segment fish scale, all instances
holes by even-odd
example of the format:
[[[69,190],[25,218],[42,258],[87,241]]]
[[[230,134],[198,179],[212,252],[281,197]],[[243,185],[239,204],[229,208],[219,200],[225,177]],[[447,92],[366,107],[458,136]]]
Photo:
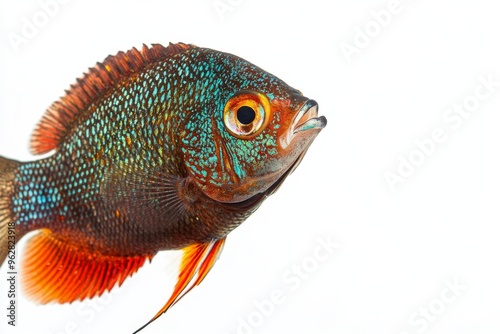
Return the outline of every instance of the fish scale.
[[[255,211],[267,197],[274,193],[300,162],[317,134],[326,126],[326,118],[317,116],[317,104],[273,75],[234,55],[181,43],[164,47],[158,44],[119,53],[96,65],[47,110],[32,136],[32,150],[35,154],[52,153],[48,157],[28,162],[0,158],[0,264],[9,254],[9,226],[15,226],[15,243],[30,231],[37,231],[26,244],[23,282],[28,295],[40,303],[55,301],[61,303],[95,297],[119,284],[162,250],[182,249],[183,255],[177,283],[170,298],[148,324],[162,314],[204,278],[220,254],[227,235]]]

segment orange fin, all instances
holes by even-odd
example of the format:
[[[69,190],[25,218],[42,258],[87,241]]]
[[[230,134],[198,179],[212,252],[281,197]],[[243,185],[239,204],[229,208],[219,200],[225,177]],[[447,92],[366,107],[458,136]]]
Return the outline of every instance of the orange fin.
[[[207,243],[190,245],[182,250],[184,251],[177,283],[171,296],[167,302],[160,310],[150,321],[133,333],[136,334],[158,318],[177,302],[193,288],[202,282],[215,263],[223,248],[225,238],[224,238]]]
[[[73,120],[93,102],[103,95],[118,82],[143,69],[150,64],[195,47],[194,45],[179,43],[164,47],[159,44],[154,44],[150,47],[143,45],[141,52],[135,48],[125,52],[120,52],[114,56],[108,56],[103,63],[97,63],[95,67],[90,68],[88,72],[67,90],[64,96],[50,106],[38,124],[31,138],[31,150],[33,154],[44,154],[58,147]]]
[[[33,299],[43,304],[54,301],[61,303],[71,302],[100,295],[117,284],[121,285],[126,278],[136,272],[153,255],[125,257],[106,256],[99,254],[92,254],[79,250],[74,246],[60,240],[48,230],[44,229],[29,240],[24,256],[23,281],[24,291]]]

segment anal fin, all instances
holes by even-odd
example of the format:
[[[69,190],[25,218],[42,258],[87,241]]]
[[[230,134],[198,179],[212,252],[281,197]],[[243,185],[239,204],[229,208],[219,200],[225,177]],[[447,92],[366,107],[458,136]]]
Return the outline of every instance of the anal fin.
[[[158,318],[177,302],[193,288],[202,282],[215,263],[223,248],[225,242],[225,238],[205,243],[193,244],[183,249],[184,252],[181,263],[179,276],[173,292],[171,296],[167,302],[150,321],[133,333],[136,334]]]
[[[71,244],[62,241],[48,230],[44,229],[29,240],[24,255],[23,275],[22,277],[24,290],[29,297],[43,304],[55,301],[59,303],[70,303],[76,300],[81,300],[98,296],[112,288],[117,284],[121,285],[126,278],[134,273],[144,264],[146,260],[151,259],[153,255],[121,257],[104,255],[86,252]]]

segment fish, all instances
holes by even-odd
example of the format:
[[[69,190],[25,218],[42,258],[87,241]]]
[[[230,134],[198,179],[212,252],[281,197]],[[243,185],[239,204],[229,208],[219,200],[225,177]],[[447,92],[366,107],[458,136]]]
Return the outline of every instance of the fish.
[[[48,108],[32,134],[30,148],[34,155],[45,155],[36,160],[23,162],[0,156],[0,264],[8,262],[18,241],[31,231],[23,251],[22,282],[26,296],[39,303],[69,303],[99,296],[124,282],[160,251],[181,250],[182,256],[176,283],[172,293],[165,304],[138,332],[164,313],[194,287],[200,284],[218,259],[228,234],[255,212],[267,197],[273,194],[300,163],[311,144],[327,123],[326,117],[318,115],[318,104],[270,73],[235,55],[184,43],[169,44],[165,47],[160,44],[145,45],[109,56],[91,68]]]

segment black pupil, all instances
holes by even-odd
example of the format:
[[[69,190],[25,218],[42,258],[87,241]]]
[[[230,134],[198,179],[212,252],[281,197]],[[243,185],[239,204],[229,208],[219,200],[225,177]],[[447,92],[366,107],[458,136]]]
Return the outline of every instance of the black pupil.
[[[256,116],[255,112],[251,107],[247,106],[241,106],[237,111],[237,118],[240,123],[244,125],[248,125],[254,121]]]

